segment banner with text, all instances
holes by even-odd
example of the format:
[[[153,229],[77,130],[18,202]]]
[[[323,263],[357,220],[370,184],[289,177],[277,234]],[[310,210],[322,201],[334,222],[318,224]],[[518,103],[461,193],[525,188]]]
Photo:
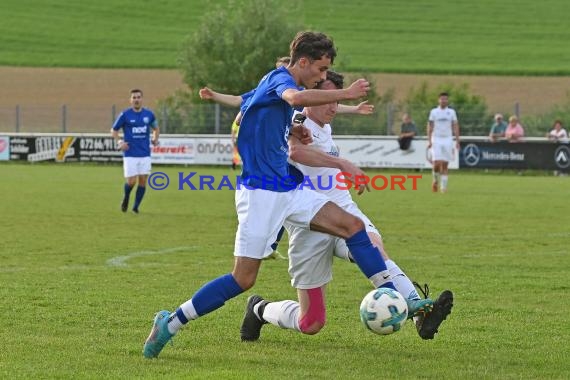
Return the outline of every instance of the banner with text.
[[[58,162],[75,161],[79,161],[79,138],[72,136],[50,136],[16,137],[12,136],[10,139],[10,160],[25,160],[29,162],[54,161]]]
[[[68,162],[122,162],[123,153],[117,149],[114,140],[108,135],[39,135],[12,134],[9,140],[10,160],[23,160],[31,162],[45,161]],[[362,167],[375,168],[431,168],[426,140],[414,140],[409,150],[404,151],[400,150],[396,137],[384,138],[364,138],[352,136],[340,136],[335,140],[340,150],[340,156]],[[230,136],[200,136],[196,135],[185,137],[163,135],[160,139],[160,145],[151,147],[153,164],[164,164],[232,165],[233,147]],[[448,167],[459,168],[458,154]]]
[[[80,150],[78,155],[81,162],[122,162],[123,158],[122,152],[117,149],[115,141],[112,137],[85,137],[79,137],[80,143],[79,142]]]
[[[350,161],[363,168],[420,168],[431,169],[432,166],[430,160],[431,155],[428,149],[426,140],[414,140],[409,150],[400,150],[397,138],[380,139],[378,138],[348,138],[342,137],[334,140],[339,148],[341,157]],[[455,169],[459,168],[459,161],[457,152],[454,151],[453,160],[449,164],[449,169]]]
[[[484,141],[478,142],[461,142],[460,168],[491,168],[514,169],[532,169],[547,170],[570,171],[570,144],[546,142],[529,142],[513,143],[503,142],[493,143]]]

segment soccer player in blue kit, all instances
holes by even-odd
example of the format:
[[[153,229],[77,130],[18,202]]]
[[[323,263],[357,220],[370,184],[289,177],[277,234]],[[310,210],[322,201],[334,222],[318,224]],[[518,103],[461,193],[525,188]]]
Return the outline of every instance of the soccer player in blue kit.
[[[148,358],[157,357],[167,342],[187,323],[220,308],[227,301],[250,289],[254,285],[263,258],[272,253],[271,245],[285,221],[300,227],[330,234],[344,239],[357,265],[374,286],[394,289],[390,274],[379,251],[371,242],[362,220],[345,211],[320,193],[296,188],[294,168],[288,164],[288,140],[290,133],[309,143],[312,135],[300,124],[291,125],[293,108],[321,105],[346,100],[360,99],[369,92],[369,83],[363,79],[358,79],[345,89],[325,90],[314,89],[317,83],[325,79],[326,74],[336,55],[336,50],[332,41],[324,34],[312,32],[299,32],[290,45],[291,59],[289,66],[275,69],[263,77],[244,110],[238,142],[238,149],[243,162],[242,183],[235,193],[235,200],[239,223],[236,235],[234,254],[235,258],[232,272],[221,276],[202,286],[192,297],[173,312],[162,310],[156,314],[151,331],[144,345],[143,355]],[[354,166],[351,175],[357,176],[365,175],[362,171]]]
[[[151,171],[151,158],[150,143],[157,146],[159,135],[159,128],[154,113],[149,109],[142,107],[143,92],[137,88],[130,91],[130,98],[131,108],[125,109],[117,118],[111,130],[112,135],[124,156],[123,160],[124,176],[126,179],[124,186],[124,195],[121,205],[121,211],[126,212],[128,208],[130,194],[138,179],[138,187],[136,192],[135,201],[132,211],[138,214],[140,205],[145,193],[147,179]],[[119,130],[123,129],[123,139],[119,140]],[[152,141],[149,137],[152,128]]]

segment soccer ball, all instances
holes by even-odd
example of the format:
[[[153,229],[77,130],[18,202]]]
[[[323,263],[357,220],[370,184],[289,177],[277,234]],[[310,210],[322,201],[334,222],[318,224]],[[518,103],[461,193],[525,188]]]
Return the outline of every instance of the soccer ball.
[[[408,314],[408,309],[406,301],[400,293],[390,288],[378,288],[368,293],[364,298],[360,306],[360,317],[364,325],[373,332],[380,335],[386,335],[391,334],[400,330],[406,321]]]

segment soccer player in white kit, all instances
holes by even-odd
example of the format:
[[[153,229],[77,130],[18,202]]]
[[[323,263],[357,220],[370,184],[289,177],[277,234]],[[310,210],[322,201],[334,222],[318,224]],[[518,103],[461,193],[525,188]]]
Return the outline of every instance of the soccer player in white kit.
[[[358,217],[363,221],[371,241],[379,248],[389,270],[395,287],[406,299],[410,313],[409,317],[418,316],[418,332],[423,339],[433,339],[438,327],[451,311],[454,295],[449,291],[444,292],[432,307],[432,299],[421,299],[410,280],[394,261],[390,260],[384,249],[380,233],[367,216],[359,209],[346,188],[337,188],[337,178],[345,165],[351,165],[348,161],[338,158],[339,152],[333,139],[330,123],[336,114],[337,102],[324,105],[304,108],[307,116],[304,124],[311,132],[314,141],[308,148],[294,137],[290,137],[290,157],[294,164],[305,176],[307,184],[312,184],[317,192],[327,195],[329,199],[345,210]],[[257,317],[261,322],[311,335],[318,333],[325,326],[326,310],[324,299],[326,285],[332,280],[333,256],[352,261],[350,252],[344,240],[330,235],[304,229],[287,222],[285,224],[290,237],[289,252],[289,270],[292,286],[297,289],[299,302],[290,300],[270,302],[255,294],[249,297],[243,326],[256,325],[250,320]],[[343,89],[343,75],[328,70],[326,80],[318,87],[324,90]],[[242,327],[242,340],[257,340],[259,335],[243,334],[249,330]],[[258,309],[256,313],[249,312],[254,308]]]
[[[448,107],[448,93],[444,92],[439,94],[439,106],[431,110],[429,115],[428,130],[428,149],[432,149],[433,173],[432,191],[437,193],[438,187],[443,194],[447,191],[448,175],[448,163],[453,160],[454,152],[454,146],[453,135],[455,135],[455,147],[457,155],[460,149],[460,142],[458,118],[454,109]]]

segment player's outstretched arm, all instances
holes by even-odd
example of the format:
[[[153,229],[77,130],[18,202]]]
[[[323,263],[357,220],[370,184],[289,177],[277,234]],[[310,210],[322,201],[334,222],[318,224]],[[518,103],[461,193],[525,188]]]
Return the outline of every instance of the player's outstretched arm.
[[[296,162],[307,166],[316,167],[325,167],[338,169],[342,172],[349,178],[367,178],[365,173],[355,165],[349,161],[341,158],[330,155],[309,145],[303,144],[299,139],[292,135],[289,139],[289,157]],[[358,195],[362,194],[366,190],[370,191],[368,184],[359,186]]]
[[[353,82],[349,88],[334,90],[326,90],[312,89],[299,91],[291,88],[284,91],[281,98],[294,107],[302,107],[315,106],[347,100],[353,100],[365,97],[370,88],[369,82],[364,79],[359,79]]]
[[[337,113],[348,114],[371,115],[374,111],[374,105],[368,103],[368,101],[364,101],[357,105],[351,105],[339,104],[337,109]]]
[[[202,100],[211,100],[217,103],[229,106],[238,107],[240,106],[243,100],[241,96],[220,93],[213,90],[207,87],[205,87],[199,90],[199,95]]]

